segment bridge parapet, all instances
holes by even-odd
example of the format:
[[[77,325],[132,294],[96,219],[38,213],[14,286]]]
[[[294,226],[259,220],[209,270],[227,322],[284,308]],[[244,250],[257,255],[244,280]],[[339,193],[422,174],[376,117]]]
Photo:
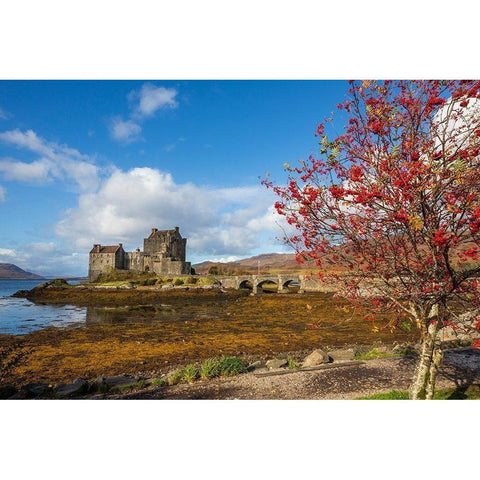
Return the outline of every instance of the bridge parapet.
[[[217,281],[225,288],[230,289],[240,289],[243,283],[248,282],[252,287],[252,292],[256,294],[265,282],[274,282],[278,287],[278,293],[284,293],[288,292],[288,283],[298,283],[300,286],[300,293],[305,292],[305,277],[302,275],[276,274],[278,275],[262,274],[264,275],[248,275],[230,276],[216,277]]]

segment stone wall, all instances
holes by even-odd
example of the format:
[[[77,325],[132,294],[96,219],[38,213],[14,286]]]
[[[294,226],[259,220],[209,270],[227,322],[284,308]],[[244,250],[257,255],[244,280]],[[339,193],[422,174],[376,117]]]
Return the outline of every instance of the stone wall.
[[[144,271],[144,254],[138,250],[134,252],[125,252],[125,258],[124,269],[139,273],[140,272]]]
[[[182,275],[189,275],[191,272],[191,266],[190,262],[176,261],[169,259],[153,259],[153,266],[152,270],[157,274],[162,275],[171,275],[175,276]]]
[[[113,270],[116,266],[116,257],[115,253],[90,253],[89,272],[89,281],[95,281],[101,273],[107,272]]]

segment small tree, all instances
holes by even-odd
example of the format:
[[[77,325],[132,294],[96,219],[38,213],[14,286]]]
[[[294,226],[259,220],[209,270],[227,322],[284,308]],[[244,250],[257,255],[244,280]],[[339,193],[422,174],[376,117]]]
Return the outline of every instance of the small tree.
[[[214,265],[209,268],[208,274],[211,275],[219,275],[219,269],[217,265]]]
[[[289,177],[287,186],[279,186],[268,180],[262,182],[280,197],[274,207],[296,230],[295,234],[286,236],[285,240],[295,247],[298,261],[313,259],[321,271],[320,277],[327,282],[334,282],[339,295],[372,310],[397,312],[389,327],[395,327],[406,321],[414,323],[421,331],[421,350],[410,392],[412,399],[433,397],[436,375],[443,358],[439,332],[448,325],[454,329],[479,328],[478,262],[480,239],[480,81],[365,81],[351,83],[346,100],[337,106],[342,115],[346,114],[348,122],[342,134],[330,138],[333,116],[318,126],[316,134],[320,141],[320,158],[312,156],[295,168],[286,165]]]

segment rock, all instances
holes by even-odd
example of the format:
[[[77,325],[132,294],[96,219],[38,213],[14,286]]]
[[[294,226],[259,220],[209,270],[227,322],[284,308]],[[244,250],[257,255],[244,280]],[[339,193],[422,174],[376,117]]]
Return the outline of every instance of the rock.
[[[162,288],[162,290],[166,290],[173,289],[174,287],[173,285],[169,284],[168,285],[164,285],[160,288]]]
[[[379,352],[383,353],[387,353],[389,350],[387,346],[378,346],[374,348]]]
[[[94,388],[101,391],[106,391],[112,388],[117,387],[121,387],[134,386],[138,380],[132,377],[124,376],[99,376],[93,383]]]
[[[320,349],[316,349],[309,355],[305,358],[302,366],[305,367],[310,367],[320,365],[325,363],[329,363],[330,360],[329,355],[322,350]]]
[[[269,370],[281,368],[287,365],[288,363],[286,359],[271,359],[273,360],[269,360],[266,362],[266,366]]]
[[[328,352],[328,354],[332,359],[335,362],[344,362],[353,361],[355,358],[355,353],[354,349],[350,348],[348,349],[339,349],[333,350]]]
[[[250,364],[247,368],[250,371],[261,369],[265,369],[266,367],[266,366],[265,362],[258,360],[260,361],[256,361]]]
[[[7,399],[11,397],[17,393],[17,389],[12,385],[5,385],[1,387],[0,388],[0,399]]]
[[[88,391],[88,382],[83,379],[75,379],[72,383],[68,384],[64,384],[62,383],[57,386],[54,391],[56,396],[63,397],[67,397],[72,396],[79,395]]]
[[[42,383],[33,383],[22,386],[20,392],[20,399],[23,395],[26,398],[34,398],[39,397],[45,393],[49,388],[48,384]]]
[[[29,290],[19,290],[12,294],[12,297],[22,298],[26,298],[30,292]]]

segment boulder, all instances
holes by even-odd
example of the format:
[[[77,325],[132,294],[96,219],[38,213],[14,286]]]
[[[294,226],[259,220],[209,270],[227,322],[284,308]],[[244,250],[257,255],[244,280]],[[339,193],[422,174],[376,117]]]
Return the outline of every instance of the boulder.
[[[266,363],[260,360],[252,363],[248,366],[248,370],[251,371],[255,370],[264,369],[266,368]]]
[[[88,382],[83,379],[75,379],[72,383],[68,384],[61,383],[56,387],[54,392],[57,397],[68,397],[82,394],[88,392]]]
[[[335,362],[344,362],[353,361],[355,358],[355,353],[354,349],[350,348],[348,349],[339,349],[333,350],[328,352],[328,354],[332,359]]]
[[[133,386],[138,383],[138,379],[132,377],[124,376],[99,376],[93,383],[93,385],[97,390],[104,391],[117,387],[122,387]]]
[[[49,389],[48,384],[42,383],[31,383],[21,387],[20,394],[20,398],[24,396],[26,398],[35,398],[39,397],[45,393]]]
[[[330,361],[329,355],[327,353],[320,349],[316,349],[310,354],[305,358],[302,366],[305,367],[311,367],[327,363],[331,362]]]
[[[288,363],[286,359],[271,359],[273,360],[269,360],[266,362],[266,366],[269,370],[281,368],[286,366]]]
[[[17,393],[17,389],[12,385],[5,385],[0,387],[0,399],[7,399],[11,397]]]
[[[22,298],[26,298],[30,292],[30,290],[19,290],[12,294],[12,297]]]

